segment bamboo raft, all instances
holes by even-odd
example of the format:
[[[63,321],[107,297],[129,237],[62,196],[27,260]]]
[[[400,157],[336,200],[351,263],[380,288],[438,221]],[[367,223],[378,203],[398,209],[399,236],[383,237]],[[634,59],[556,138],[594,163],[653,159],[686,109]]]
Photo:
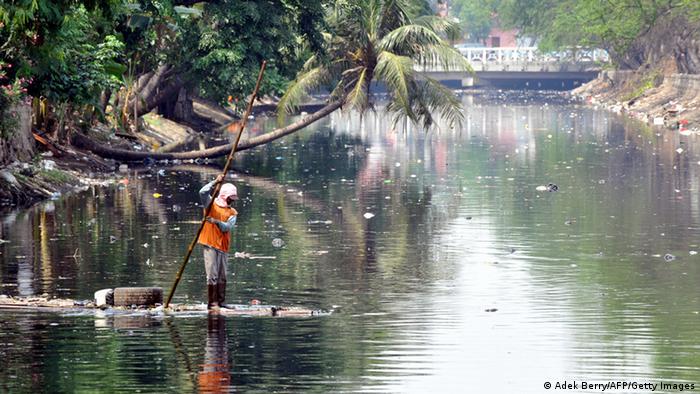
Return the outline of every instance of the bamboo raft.
[[[175,315],[183,315],[216,313],[227,316],[257,316],[280,317],[307,317],[325,315],[331,312],[309,309],[301,307],[283,307],[271,305],[260,305],[232,304],[225,308],[220,308],[216,311],[209,311],[205,304],[171,304],[168,309],[162,306],[148,307],[143,306],[133,307],[109,306],[98,306],[92,301],[79,301],[67,299],[51,299],[43,297],[12,297],[0,294],[0,310],[14,310],[23,311],[68,313],[72,312],[107,311],[111,313],[133,313]]]

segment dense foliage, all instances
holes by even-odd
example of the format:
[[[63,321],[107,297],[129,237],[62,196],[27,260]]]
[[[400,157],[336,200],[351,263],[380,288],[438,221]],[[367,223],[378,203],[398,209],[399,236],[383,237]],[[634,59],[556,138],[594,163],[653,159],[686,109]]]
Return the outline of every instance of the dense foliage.
[[[191,78],[197,81],[203,95],[220,101],[230,95],[243,96],[251,91],[261,62],[266,59],[269,64],[262,89],[264,93],[282,94],[288,81],[294,76],[311,50],[317,50],[321,42],[320,29],[323,19],[323,14],[320,1],[289,0],[277,1],[250,1],[224,0],[205,6],[206,17],[199,18],[186,25],[187,34],[182,34],[183,52],[179,62],[190,71]]]
[[[621,62],[626,57],[630,56],[633,42],[645,34],[663,17],[674,15],[681,15],[695,22],[700,14],[700,2],[693,0],[626,0],[610,1],[588,0],[500,0],[497,7],[501,21],[512,27],[520,29],[521,33],[539,38],[540,47],[545,50],[552,50],[564,47],[583,46],[606,48],[614,61]]]
[[[35,105],[43,113],[53,114],[57,117],[99,114],[107,105],[99,100],[110,97],[122,106],[134,100],[138,79],[164,65],[168,66],[157,83],[173,82],[207,98],[222,102],[229,96],[241,97],[250,92],[256,72],[263,58],[269,61],[269,66],[262,89],[263,93],[280,94],[311,51],[317,50],[321,44],[320,28],[323,23],[322,0],[225,0],[198,2],[189,0],[120,0],[94,1],[54,0],[14,0],[0,3],[0,56],[6,64],[0,82],[4,87],[15,86],[19,80],[28,81],[28,91],[21,94],[35,98]],[[11,98],[6,87],[0,94],[0,110],[5,110],[17,96]],[[157,105],[157,100],[151,100],[148,104]]]
[[[461,27],[468,41],[475,42],[483,42],[488,36],[493,26],[495,26],[497,10],[501,0],[484,0],[480,1],[464,0],[453,0],[451,12],[452,16],[458,19]]]

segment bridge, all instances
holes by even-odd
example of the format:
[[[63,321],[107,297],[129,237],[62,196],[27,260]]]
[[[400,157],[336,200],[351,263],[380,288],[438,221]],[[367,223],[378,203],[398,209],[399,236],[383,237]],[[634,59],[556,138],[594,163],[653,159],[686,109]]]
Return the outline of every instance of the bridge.
[[[453,88],[482,87],[567,90],[572,89],[597,77],[602,65],[610,61],[606,51],[595,49],[577,49],[558,52],[542,53],[535,47],[471,47],[458,49],[469,62],[476,74],[471,74],[459,71],[452,71],[436,65],[420,66],[419,71]]]

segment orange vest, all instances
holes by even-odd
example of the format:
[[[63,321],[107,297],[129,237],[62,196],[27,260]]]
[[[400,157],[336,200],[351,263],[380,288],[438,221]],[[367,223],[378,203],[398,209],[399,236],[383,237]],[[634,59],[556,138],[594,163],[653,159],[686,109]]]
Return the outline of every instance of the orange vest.
[[[230,242],[230,232],[224,233],[220,230],[218,226],[212,223],[205,222],[204,226],[198,240],[198,243],[212,247],[222,251],[228,253]],[[208,216],[226,223],[231,216],[237,215],[237,211],[232,208],[224,208],[220,207],[213,202]]]

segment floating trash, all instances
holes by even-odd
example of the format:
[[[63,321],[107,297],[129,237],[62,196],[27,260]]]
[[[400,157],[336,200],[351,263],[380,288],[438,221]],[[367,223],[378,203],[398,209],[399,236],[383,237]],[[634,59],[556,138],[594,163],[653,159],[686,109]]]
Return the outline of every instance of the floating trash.
[[[156,173],[160,176],[165,176],[166,174],[165,175],[165,170],[163,169],[161,169]]]
[[[329,253],[329,251],[325,250],[318,250],[314,251],[308,252],[308,254],[318,256],[324,255]]]
[[[489,312],[489,313],[498,311],[498,309],[496,308],[489,308],[485,309],[485,312]]]
[[[272,246],[278,248],[282,247],[284,245],[284,241],[283,240],[279,238],[276,238],[272,240]]]
[[[110,235],[109,240],[110,238],[110,243],[115,243],[118,239],[118,238],[112,235]]]
[[[537,186],[536,189],[538,191],[547,191],[547,187],[543,185],[539,185],[541,186]]]
[[[670,262],[675,260],[677,258],[674,255],[666,253],[663,257],[666,262]]]
[[[162,194],[158,193],[153,193],[153,197],[157,199],[158,198],[162,197]]]
[[[550,183],[546,186],[546,190],[549,192],[554,192],[558,191],[558,186],[556,184]]]
[[[698,253],[697,251],[693,250],[689,251],[689,254],[692,255],[697,255]]]
[[[365,219],[370,219],[374,217],[375,215],[372,213],[368,212],[363,215]]]
[[[334,223],[330,220],[326,220],[324,221],[318,220],[314,221],[308,221],[308,224],[324,224],[328,225]]]

